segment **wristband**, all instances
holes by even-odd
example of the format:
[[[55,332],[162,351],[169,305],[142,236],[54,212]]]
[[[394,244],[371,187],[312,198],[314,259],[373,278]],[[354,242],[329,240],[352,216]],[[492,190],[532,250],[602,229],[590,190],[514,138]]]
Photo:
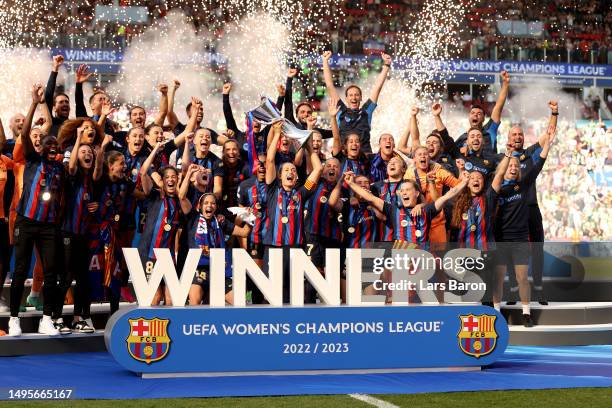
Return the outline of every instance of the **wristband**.
[[[551,112],[551,115],[554,116],[558,116],[559,114],[558,110],[557,112]]]

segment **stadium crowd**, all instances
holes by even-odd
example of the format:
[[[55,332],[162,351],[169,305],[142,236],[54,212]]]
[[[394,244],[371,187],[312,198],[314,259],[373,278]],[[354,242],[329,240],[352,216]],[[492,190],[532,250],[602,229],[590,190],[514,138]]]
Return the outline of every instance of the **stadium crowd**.
[[[151,118],[140,106],[130,106],[128,130],[121,129],[113,119],[115,112],[108,93],[98,88],[85,105],[83,85],[92,75],[84,65],[75,72],[75,96],[56,92],[56,78],[64,57],[55,56],[47,85],[33,84],[29,111],[14,114],[3,137],[0,232],[2,236],[1,281],[5,280],[14,251],[15,267],[11,278],[9,335],[21,335],[20,316],[25,282],[35,253],[34,282],[28,302],[43,308],[38,332],[51,335],[94,332],[89,316],[92,300],[109,299],[112,312],[116,311],[129,279],[121,248],[137,247],[146,273],[151,274],[156,258],[155,248],[169,249],[180,272],[189,248],[202,250],[189,295],[190,306],[206,302],[210,248],[244,248],[265,269],[270,248],[281,248],[284,253],[284,273],[288,276],[288,248],[303,248],[322,272],[327,248],[361,248],[381,242],[390,249],[411,246],[428,249],[447,242],[496,254],[481,278],[488,283],[487,302],[499,309],[507,266],[512,264],[517,281],[525,326],[531,326],[528,266],[531,254],[534,299],[546,304],[542,283],[544,227],[535,187],[557,133],[558,104],[554,101],[543,101],[551,115],[536,128],[505,127],[498,143],[499,129],[511,79],[507,71],[499,74],[502,85],[487,122],[483,107],[472,105],[458,131],[445,127],[443,106],[436,102],[427,115],[414,106],[409,113],[409,124],[400,135],[371,135],[373,115],[393,61],[383,53],[382,65],[367,98],[356,84],[347,86],[342,97],[336,89],[327,51],[323,55],[323,76],[329,101],[330,128],[322,128],[309,101],[293,101],[292,83],[299,70],[288,69],[285,95],[245,115],[245,128],[238,127],[231,105],[231,82],[223,85],[223,115],[228,128],[219,133],[204,126],[206,110],[196,95],[186,107],[187,123],[179,122],[173,103],[181,82],[159,85],[160,107]],[[576,177],[575,161],[585,148],[603,146],[600,132],[577,134],[572,143],[564,133],[563,151],[552,156],[553,166],[570,167],[563,177]],[[555,173],[539,187],[552,192],[544,198],[547,208],[556,197],[567,201],[569,194],[558,189]],[[74,279],[74,321],[63,322],[63,304]],[[232,304],[231,261],[226,259],[226,301]],[[152,303],[173,304],[162,286]],[[278,108],[285,118],[273,123],[264,119]],[[306,285],[306,301],[316,302],[314,291]],[[253,286],[253,304],[265,301]],[[567,224],[581,232],[580,218]],[[32,123],[38,109],[46,119]],[[330,152],[323,152],[324,140],[332,142]],[[69,102],[73,96],[77,110],[72,114]],[[593,205],[591,197],[585,194],[584,206]],[[418,121],[428,132],[421,138]],[[534,136],[533,143],[527,148],[525,138]],[[282,293],[288,301],[288,282]]]
[[[563,0],[546,1],[533,0],[499,1],[472,1],[466,10],[464,27],[461,32],[461,57],[489,59],[538,60],[612,64],[612,10],[608,2],[596,0],[581,1]],[[83,0],[71,2],[71,7],[59,7],[64,3],[56,0],[44,0],[46,7],[33,23],[46,33],[31,41],[42,42],[47,46],[116,48],[128,45],[132,38],[141,33],[154,22],[166,16],[169,10],[180,9],[192,20],[196,27],[205,27],[222,39],[224,23],[240,11],[231,11],[214,2],[203,6],[202,2],[170,0],[135,0],[120,2],[119,6],[139,6],[146,7],[148,17],[143,21],[106,21],[96,18],[96,5],[112,5],[110,1]],[[338,3],[338,13],[344,13],[344,18],[337,20],[331,15],[321,16],[320,24],[329,38],[312,38],[312,43],[331,44],[334,53],[361,54],[391,52],[397,34],[417,23],[418,13],[425,6],[426,0],[351,0]],[[500,22],[510,25],[519,22],[537,22],[542,24],[536,32],[500,29]],[[308,10],[315,1],[303,1],[303,9]]]

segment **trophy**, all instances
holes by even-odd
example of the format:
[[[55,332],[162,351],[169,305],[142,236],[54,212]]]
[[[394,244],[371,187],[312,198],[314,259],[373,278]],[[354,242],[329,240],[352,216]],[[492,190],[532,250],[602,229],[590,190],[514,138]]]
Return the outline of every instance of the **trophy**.
[[[256,108],[248,112],[247,111],[247,116],[251,115],[252,118],[258,121],[263,125],[270,125],[279,121],[283,121],[282,131],[285,136],[296,141],[301,148],[312,134],[312,131],[299,129],[292,123],[283,118],[273,102],[268,97],[262,97],[260,105]]]

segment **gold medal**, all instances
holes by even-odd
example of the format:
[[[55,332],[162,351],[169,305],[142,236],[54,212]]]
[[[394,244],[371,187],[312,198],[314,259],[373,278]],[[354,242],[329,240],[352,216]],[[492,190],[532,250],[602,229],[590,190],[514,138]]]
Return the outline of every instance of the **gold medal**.
[[[446,163],[447,161],[448,163],[448,160],[445,156],[444,158],[443,156],[442,161]]]
[[[462,219],[464,220],[468,220],[468,215],[467,213],[463,213],[462,215]]]
[[[254,249],[251,251],[251,255],[253,256],[256,256],[257,255],[257,251],[258,250]]]
[[[476,211],[475,215],[477,216],[475,217],[479,217],[480,215],[480,211]]]
[[[304,216],[307,216],[308,212],[308,211],[306,208],[303,213],[304,213]]]
[[[488,166],[489,165],[489,161],[485,159],[484,162],[484,164]]]
[[[41,179],[39,183],[41,185],[39,186],[45,187],[46,185],[46,181],[45,179]]]
[[[138,174],[138,170],[135,168],[133,170],[132,168],[131,174],[135,176],[136,175]]]
[[[409,222],[408,221],[404,219],[404,221],[403,219],[400,224],[403,228],[404,227],[408,226]]]
[[[262,212],[261,214],[260,212],[256,214],[257,219],[258,218],[262,218],[263,214],[262,216]]]
[[[51,194],[47,191],[43,193],[42,198],[45,201],[49,201],[51,197]]]
[[[164,227],[164,231],[168,232],[171,231],[171,224],[165,224]]]
[[[111,201],[110,199],[106,201],[105,204],[108,208],[109,207],[112,205],[112,199]]]
[[[205,256],[208,256],[210,251],[209,252],[209,247],[207,246],[202,246],[202,251]]]
[[[422,232],[420,230],[416,230],[415,232],[415,236],[418,238],[422,236]]]
[[[298,201],[298,197],[297,195],[293,195],[292,198],[292,200],[297,202]]]
[[[518,184],[514,186],[514,190],[517,191],[519,190],[519,185]]]
[[[229,196],[225,195],[223,197],[223,201],[226,201],[228,197]]]
[[[257,209],[261,209],[262,207],[262,206],[259,202],[255,204],[255,208]]]
[[[350,227],[347,229],[348,233],[353,234],[355,232],[355,228],[354,227]]]
[[[89,194],[87,193],[85,193],[83,197],[84,200],[89,200],[90,198]]]
[[[343,218],[342,214],[339,214],[337,218],[337,220],[340,224],[343,220]]]
[[[521,161],[523,161],[524,160],[526,156],[523,154],[519,157],[520,162]]]
[[[470,228],[470,229],[472,232],[476,231],[477,228],[476,225],[472,225]]]
[[[327,197],[323,196],[320,198],[320,202],[324,204],[328,201]]]
[[[120,215],[118,214],[114,216],[114,221],[117,222],[120,220]]]
[[[288,223],[289,220],[287,216],[283,216],[281,219],[281,222],[284,224]]]

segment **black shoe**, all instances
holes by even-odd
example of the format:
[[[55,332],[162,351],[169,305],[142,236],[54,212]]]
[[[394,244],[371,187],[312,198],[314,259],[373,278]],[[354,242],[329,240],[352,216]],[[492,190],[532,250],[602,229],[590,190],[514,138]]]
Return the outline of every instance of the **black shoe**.
[[[72,324],[72,328],[75,332],[80,333],[85,333],[90,334],[95,332],[94,328],[90,326],[89,325],[85,320],[80,320],[82,321],[75,322]]]
[[[517,301],[508,301],[507,300],[506,305],[511,306],[516,305],[517,303]]]
[[[543,290],[533,290],[534,298],[540,305],[548,305],[548,301],[545,299],[544,295]]]
[[[523,323],[524,327],[533,327],[534,325],[533,320],[532,322],[531,315],[529,314],[523,314]]]
[[[64,335],[71,334],[72,332],[71,328],[69,327],[65,324],[64,323],[62,318],[58,318],[54,323],[54,327],[58,330],[60,335]]]

